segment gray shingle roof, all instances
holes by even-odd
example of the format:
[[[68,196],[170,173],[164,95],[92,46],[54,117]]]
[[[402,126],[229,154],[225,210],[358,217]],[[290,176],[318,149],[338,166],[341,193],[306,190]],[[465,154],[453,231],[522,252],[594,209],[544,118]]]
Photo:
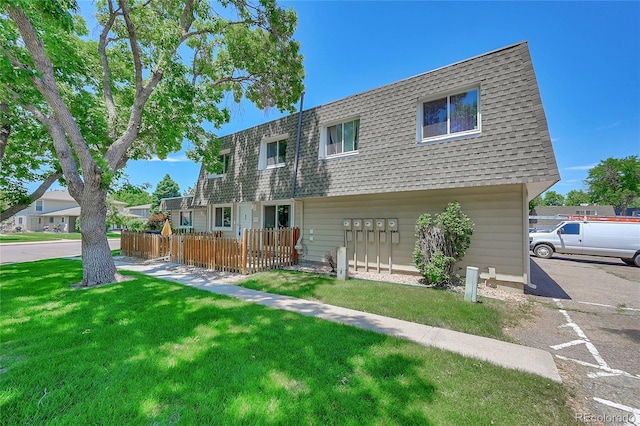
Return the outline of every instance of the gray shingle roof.
[[[527,43],[522,42],[489,53],[304,111],[297,187],[295,197],[300,198],[393,192],[522,183],[555,182],[560,179]],[[226,177],[209,179],[205,170],[201,170],[194,201],[195,205],[290,198],[292,181],[298,113],[220,138],[223,149],[230,148],[232,158]],[[478,135],[425,145],[417,143],[417,110],[424,98],[466,89],[472,86],[480,86],[482,132]],[[361,123],[358,155],[324,160],[318,160],[321,128],[338,120],[359,116]],[[286,165],[281,168],[257,171],[261,139],[288,132]]]

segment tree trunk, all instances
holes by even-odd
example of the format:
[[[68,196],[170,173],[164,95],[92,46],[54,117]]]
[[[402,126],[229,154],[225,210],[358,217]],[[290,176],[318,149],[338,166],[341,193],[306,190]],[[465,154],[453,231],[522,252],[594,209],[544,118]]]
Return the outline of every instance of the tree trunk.
[[[116,268],[106,236],[106,217],[107,211],[106,190],[94,190],[92,191],[84,191],[80,204],[81,208],[80,225],[82,237],[82,255],[83,275],[82,286],[91,286],[116,282]]]

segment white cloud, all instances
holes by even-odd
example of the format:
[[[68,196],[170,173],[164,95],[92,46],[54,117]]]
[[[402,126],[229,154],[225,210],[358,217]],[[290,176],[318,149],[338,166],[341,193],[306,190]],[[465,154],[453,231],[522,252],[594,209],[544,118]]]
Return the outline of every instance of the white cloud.
[[[173,157],[169,156],[165,159],[161,159],[156,156],[154,156],[150,159],[147,161],[160,162],[176,163],[181,162],[188,162],[192,161],[183,154],[176,156]]]
[[[563,169],[565,170],[582,171],[589,170],[596,166],[596,164],[592,164],[590,165],[586,165],[567,167]]]
[[[607,125],[606,125],[596,128],[596,130],[604,130],[614,128],[622,124],[622,121],[617,121],[611,124]]]

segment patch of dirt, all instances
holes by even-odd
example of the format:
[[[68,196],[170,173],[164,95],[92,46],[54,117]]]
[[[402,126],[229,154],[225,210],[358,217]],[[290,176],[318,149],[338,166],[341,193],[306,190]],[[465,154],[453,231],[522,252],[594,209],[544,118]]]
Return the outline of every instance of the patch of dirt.
[[[96,285],[88,286],[84,285],[82,282],[73,284],[71,286],[72,289],[77,290],[88,289],[92,289],[120,283],[130,281],[136,278],[132,276],[123,275],[117,272],[115,276],[116,281],[109,283],[105,283]]]

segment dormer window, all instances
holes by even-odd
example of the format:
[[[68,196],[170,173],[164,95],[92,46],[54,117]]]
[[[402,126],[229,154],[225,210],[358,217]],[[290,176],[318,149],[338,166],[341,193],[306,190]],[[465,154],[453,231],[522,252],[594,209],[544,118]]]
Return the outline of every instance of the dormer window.
[[[222,151],[218,158],[221,168],[219,173],[209,173],[209,179],[215,178],[222,177],[227,173],[229,167],[230,159],[231,158],[229,149]]]
[[[319,157],[324,158],[337,157],[357,153],[359,148],[360,124],[360,119],[347,120],[331,125],[322,128],[321,133],[321,143]]]
[[[281,167],[286,164],[286,152],[287,148],[288,134],[285,134],[274,137],[266,138],[262,140],[261,145],[259,163],[259,170]]]
[[[479,133],[481,122],[479,92],[479,88],[473,88],[466,91],[459,92],[429,100],[420,103],[418,110],[418,142],[426,142],[435,141],[451,137]]]

